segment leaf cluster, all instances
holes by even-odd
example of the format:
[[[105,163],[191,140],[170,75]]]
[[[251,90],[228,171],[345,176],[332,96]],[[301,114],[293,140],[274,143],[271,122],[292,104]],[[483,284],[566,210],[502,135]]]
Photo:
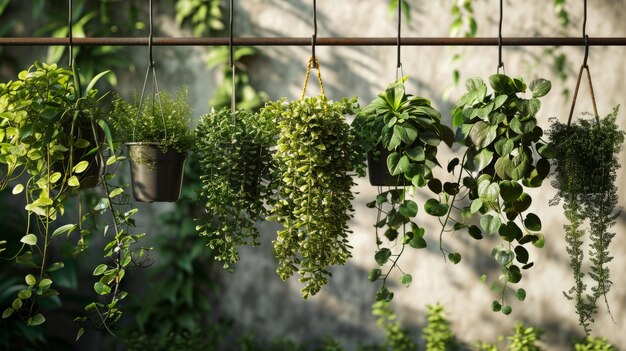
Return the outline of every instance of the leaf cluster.
[[[550,172],[549,146],[541,142],[543,131],[537,124],[537,116],[540,106],[539,98],[547,94],[552,84],[544,79],[536,79],[528,86],[520,79],[514,79],[502,74],[496,74],[489,77],[489,84],[493,92],[488,94],[488,87],[481,78],[469,78],[466,83],[467,91],[459,100],[452,111],[453,123],[457,128],[456,139],[467,148],[462,160],[456,158],[450,161],[447,167],[449,172],[458,171],[458,182],[442,184],[437,178],[429,181],[428,186],[439,198],[427,200],[426,213],[443,219],[440,243],[448,221],[455,222],[451,231],[466,230],[469,236],[477,240],[483,239],[483,234],[500,237],[501,243],[492,250],[492,257],[500,267],[500,276],[492,284],[492,289],[500,292],[500,298],[492,302],[492,310],[510,314],[512,310],[511,306],[505,303],[505,292],[508,285],[520,283],[523,271],[534,266],[524,245],[530,243],[542,248],[544,239],[540,217],[533,213],[526,213],[533,200],[523,187],[539,187]],[[458,217],[453,217],[446,209],[456,207],[455,202],[466,198],[470,203],[459,209]],[[455,263],[461,260],[460,253],[448,253],[448,258]],[[520,288],[514,292],[518,300],[525,300],[526,292]],[[480,227],[472,223],[473,216],[478,214]],[[529,88],[532,96],[526,99],[523,95]],[[442,253],[448,252],[441,246]],[[486,275],[480,279],[486,282]]]
[[[574,277],[574,286],[564,295],[575,302],[580,324],[588,335],[594,315],[598,312],[597,301],[601,296],[605,298],[611,287],[610,271],[607,265],[613,259],[608,249],[615,234],[609,231],[614,226],[619,212],[617,208],[618,200],[617,188],[615,184],[617,170],[620,166],[617,157],[624,141],[624,132],[620,130],[616,123],[619,106],[616,106],[611,113],[595,122],[581,119],[569,126],[558,122],[553,123],[550,134],[554,150],[555,180],[551,183],[558,191],[557,195],[551,203],[556,204],[563,199],[565,214],[570,224],[564,225],[567,248]],[[587,232],[591,241],[589,254],[591,263],[589,270],[589,275],[594,284],[589,294],[586,284],[583,280],[585,273],[583,269],[584,253],[583,246]],[[585,220],[589,220],[589,228],[582,227]]]
[[[451,324],[446,315],[444,307],[440,302],[434,305],[427,305],[427,325],[423,331],[423,338],[426,343],[426,350],[453,350],[457,348],[455,335],[451,329]]]
[[[349,233],[347,222],[352,216],[353,209],[351,203],[354,196],[351,190],[353,183],[350,173],[354,171],[352,144],[353,136],[343,114],[355,108],[356,101],[331,102],[324,97],[313,97],[288,103],[283,101],[266,105],[261,114],[274,116],[280,134],[274,156],[277,169],[277,192],[270,218],[283,225],[274,244],[275,252],[279,262],[277,273],[284,281],[296,272],[301,275],[300,282],[305,284],[302,293],[305,298],[318,292],[322,285],[326,284],[331,273],[327,268],[331,265],[344,264],[351,255],[347,237]]]
[[[238,248],[243,245],[258,245],[259,232],[254,224],[261,221],[268,212],[266,205],[270,196],[274,169],[274,162],[270,150],[275,144],[276,126],[272,115],[266,113],[254,114],[241,109],[233,113],[230,109],[221,109],[201,117],[196,133],[198,137],[197,156],[199,160],[202,186],[199,196],[199,201],[204,207],[203,215],[197,219],[197,231],[208,238],[208,246],[213,249],[217,260],[223,261],[226,269],[239,260]]]
[[[163,152],[172,149],[182,153],[192,149],[195,144],[195,136],[194,131],[189,129],[192,110],[188,100],[188,90],[183,87],[177,91],[175,95],[165,92],[151,95],[143,99],[135,94],[133,103],[128,102],[118,95],[113,102],[113,110],[110,116],[110,120],[114,130],[116,140],[124,142],[143,142],[158,143]]]
[[[355,122],[355,127],[357,138],[370,159],[379,158],[391,177],[395,175],[394,187],[384,192],[381,188],[375,200],[366,205],[377,210],[376,233],[378,249],[374,258],[381,267],[391,262],[391,267],[383,274],[381,268],[374,269],[369,276],[370,281],[382,279],[383,283],[377,294],[377,300],[391,300],[394,294],[386,288],[387,279],[392,270],[397,267],[397,262],[407,244],[416,249],[425,248],[424,229],[419,227],[414,219],[418,212],[419,205],[409,197],[409,191],[402,186],[409,185],[412,189],[425,186],[428,180],[433,178],[433,169],[439,166],[436,156],[439,144],[443,141],[450,146],[454,141],[454,133],[446,126],[441,124],[441,114],[432,107],[429,100],[408,94],[404,88],[405,77],[392,83],[367,106],[363,109]],[[378,231],[385,228],[384,235],[389,242],[394,243],[399,239],[402,246],[400,254],[393,254],[390,248],[384,246]],[[401,281],[404,286],[410,286],[412,279],[411,274],[402,273]],[[371,173],[374,163],[369,161]]]

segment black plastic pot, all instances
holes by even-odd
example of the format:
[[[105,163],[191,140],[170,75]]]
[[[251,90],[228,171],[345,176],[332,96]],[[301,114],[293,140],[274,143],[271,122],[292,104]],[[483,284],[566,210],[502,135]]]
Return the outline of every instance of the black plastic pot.
[[[409,183],[403,175],[392,176],[388,170],[387,157],[392,153],[382,146],[382,144],[378,144],[376,148],[376,157],[373,152],[367,154],[369,179],[371,186],[404,186]]]
[[[131,173],[133,192],[135,200],[143,202],[174,202],[178,200],[181,192],[186,154],[171,150],[164,152],[160,150],[159,143],[132,142],[127,144]]]

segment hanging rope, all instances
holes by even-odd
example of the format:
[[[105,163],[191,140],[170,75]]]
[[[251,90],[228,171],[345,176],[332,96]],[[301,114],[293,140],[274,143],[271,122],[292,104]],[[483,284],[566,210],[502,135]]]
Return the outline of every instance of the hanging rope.
[[[321,76],[321,71],[318,63],[319,62],[314,62],[314,58],[317,61],[317,59],[312,57],[311,57],[308,62],[303,88],[301,96],[301,100],[304,100],[305,95],[308,83],[310,73],[311,69],[315,67],[316,64],[317,66],[317,72],[318,82],[320,86],[321,94],[322,97],[325,98],[325,91]]]
[[[69,0],[68,7],[68,56],[69,54],[68,62],[69,60],[68,65],[70,69],[73,67],[73,28],[72,30],[73,24],[73,4],[72,0]]]
[[[151,72],[153,77],[152,82],[153,86],[152,99],[152,113],[154,116],[155,110],[155,104],[157,101],[159,107],[164,130],[164,139],[167,140],[167,128],[161,102],[155,66],[157,66],[153,58],[153,52],[152,48],[153,44],[153,1],[149,0],[149,33],[148,42],[149,62],[141,92],[140,99],[137,111],[137,121],[141,117],[143,102],[148,79]],[[135,141],[135,137],[136,123],[134,123],[132,132],[133,142]]]
[[[312,49],[311,62],[313,62],[313,68],[318,69],[319,69],[319,65],[316,56],[315,50],[317,38],[317,15],[316,4],[316,0],[313,0],[313,18],[314,32],[311,39],[311,47]]]
[[[599,115],[597,110],[597,106],[590,73],[588,64],[587,63],[589,51],[589,37],[586,32],[587,12],[587,0],[584,0],[584,5],[583,26],[582,31],[585,47],[583,62],[580,68],[578,75],[569,115],[567,126],[569,127],[571,125],[573,114],[582,77],[583,71],[586,70],[586,74],[589,86],[592,103],[594,111],[594,116],[597,122],[599,122]]]
[[[233,120],[234,118],[234,113],[236,110],[236,93],[235,89],[236,87],[235,80],[236,76],[235,72],[234,51],[233,39],[234,33],[234,0],[230,0],[230,7],[229,30],[229,62],[231,69],[232,74],[231,101],[231,110],[233,113]]]
[[[503,0],[500,0],[500,10],[499,14],[500,16],[499,21],[498,42],[498,62],[497,73],[501,73],[500,72],[501,67],[504,74],[504,65],[502,57],[502,35],[503,13]]]

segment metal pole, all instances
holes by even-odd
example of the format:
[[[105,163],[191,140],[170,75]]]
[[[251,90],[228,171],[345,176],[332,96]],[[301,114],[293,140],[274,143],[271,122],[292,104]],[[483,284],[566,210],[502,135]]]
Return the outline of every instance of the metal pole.
[[[402,37],[401,46],[497,46],[499,37],[476,37],[472,38],[460,37]],[[509,37],[502,39],[502,46],[585,46],[585,40],[580,37]],[[397,38],[393,37],[330,37],[316,39],[316,45],[323,46],[397,46]],[[233,39],[233,46],[311,46],[311,37],[241,37]],[[78,46],[148,46],[148,38],[142,37],[100,37],[82,38],[74,37],[71,45]],[[157,37],[153,39],[153,45],[158,46],[229,46],[229,37],[208,37],[200,38],[180,37],[176,38]],[[61,46],[68,45],[68,38],[22,37],[1,37],[0,46]],[[626,37],[593,37],[588,40],[588,46],[626,46]]]

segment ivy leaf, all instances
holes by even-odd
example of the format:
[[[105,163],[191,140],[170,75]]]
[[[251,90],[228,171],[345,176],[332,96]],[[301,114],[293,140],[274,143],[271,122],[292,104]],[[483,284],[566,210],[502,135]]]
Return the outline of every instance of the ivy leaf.
[[[383,265],[387,262],[391,255],[391,251],[387,248],[383,248],[378,251],[377,251],[375,255],[375,259],[378,264],[382,266]]]
[[[418,207],[417,203],[411,200],[408,200],[399,207],[399,212],[406,217],[414,217],[417,215],[418,211]]]
[[[61,235],[65,233],[70,233],[78,226],[75,224],[67,224],[58,228],[52,233],[51,238]]]
[[[477,121],[474,125],[470,131],[469,137],[475,147],[480,148],[485,148],[491,144],[497,136],[498,125],[491,125],[487,123],[482,121]]]
[[[412,248],[419,249],[426,248],[427,246],[427,244],[425,240],[422,236],[414,234],[414,235],[408,243]]]
[[[523,192],[523,188],[519,183],[512,181],[499,181],[500,191],[500,195],[505,202],[511,202],[518,199]]]
[[[461,257],[462,258],[460,253],[449,253],[448,255],[448,259],[455,264],[457,264],[461,261]]]
[[[382,273],[381,269],[377,268],[373,269],[372,269],[368,275],[368,279],[370,282],[374,282],[375,281],[380,277]]]
[[[502,306],[499,301],[494,300],[493,302],[492,300],[492,310],[493,312],[497,312],[501,311]]]
[[[541,78],[533,80],[530,84],[529,89],[533,92],[532,96],[533,98],[537,98],[545,96],[551,89],[551,82],[545,79]]]
[[[483,202],[480,198],[473,200],[470,206],[470,211],[472,214],[477,212],[482,208],[484,203]]]
[[[527,250],[522,246],[516,246],[514,250],[515,254],[516,254],[516,258],[520,263],[524,264],[528,263],[529,258],[529,254]]]
[[[490,235],[498,233],[498,231],[501,225],[501,221],[499,217],[494,216],[490,215],[484,215],[480,220],[481,227],[485,230],[486,233]]]
[[[512,262],[515,257],[515,255],[512,251],[508,250],[500,250],[496,253],[495,257],[496,261],[502,266],[505,266]]]
[[[94,285],[94,291],[99,295],[106,295],[110,293],[111,292],[111,288],[107,285],[101,282],[96,282]]]
[[[500,188],[497,182],[492,183],[488,180],[484,180],[478,184],[478,192],[479,198],[483,200],[483,202],[496,202],[500,194]]]
[[[45,317],[40,313],[39,313],[30,318],[29,317],[27,324],[30,326],[36,326],[42,324],[46,321]]]
[[[529,208],[532,203],[532,198],[526,193],[522,193],[517,199],[513,201],[513,208],[516,212],[521,213],[525,211]]]
[[[524,225],[528,230],[533,231],[541,231],[542,226],[540,218],[536,215],[532,213],[529,213],[526,217],[524,221]]]
[[[425,212],[433,216],[439,217],[444,216],[447,214],[449,208],[448,204],[444,204],[440,203],[437,199],[428,199],[424,205],[424,208]]]
[[[493,156],[493,152],[488,149],[481,149],[478,153],[474,148],[470,148],[468,152],[468,156],[467,160],[465,164],[465,168],[472,172],[479,172],[489,165],[491,163]]]
[[[504,95],[497,95],[495,99],[494,100],[494,110],[496,110],[500,108],[506,101],[508,98],[508,96],[503,94]]]
[[[502,93],[507,94],[512,92],[514,85],[513,80],[509,77],[503,74],[496,74],[489,77],[489,83],[493,90],[497,93]]]
[[[509,315],[512,311],[512,307],[509,305],[504,305],[502,308],[502,313],[506,315]]]
[[[481,230],[475,225],[471,225],[468,229],[468,234],[473,238],[477,240],[481,240],[483,238]]]

